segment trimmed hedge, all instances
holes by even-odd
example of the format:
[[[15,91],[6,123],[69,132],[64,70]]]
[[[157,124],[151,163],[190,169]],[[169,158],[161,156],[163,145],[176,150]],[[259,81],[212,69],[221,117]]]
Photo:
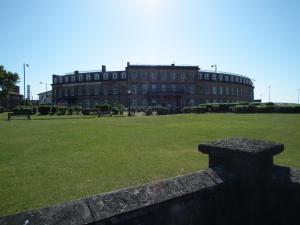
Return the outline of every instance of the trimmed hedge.
[[[91,109],[82,109],[82,114],[85,115],[90,115],[91,113]]]
[[[157,115],[165,115],[169,114],[169,109],[170,108],[161,106],[157,106],[156,105],[155,110],[157,113]]]
[[[38,110],[39,114],[44,115],[48,115],[51,109],[51,105],[40,105],[38,108]]]
[[[17,107],[13,108],[13,115],[26,115],[29,114],[27,113],[32,114],[33,111],[32,106],[22,105],[18,105]]]
[[[110,111],[111,111],[112,107],[110,104],[99,104],[101,105],[97,104],[95,107],[101,111],[103,112]]]

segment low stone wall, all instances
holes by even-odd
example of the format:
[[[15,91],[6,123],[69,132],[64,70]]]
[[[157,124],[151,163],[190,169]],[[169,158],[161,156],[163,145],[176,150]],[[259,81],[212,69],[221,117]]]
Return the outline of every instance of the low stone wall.
[[[0,225],[17,224],[15,225],[66,224],[79,225],[83,224],[106,225],[116,224],[121,225],[197,225],[226,224],[230,225],[275,224],[281,225],[288,224],[300,224],[300,170],[293,169],[285,167],[273,166],[273,156],[283,151],[283,145],[270,142],[251,140],[240,138],[232,138],[199,145],[199,151],[209,155],[209,165],[208,169],[177,177],[136,187],[132,187],[69,202],[59,205],[24,212],[0,218]]]

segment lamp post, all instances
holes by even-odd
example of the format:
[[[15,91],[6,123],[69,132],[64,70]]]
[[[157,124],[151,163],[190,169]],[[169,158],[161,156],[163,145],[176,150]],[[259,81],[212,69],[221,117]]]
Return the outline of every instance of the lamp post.
[[[128,116],[131,116],[130,107],[130,98],[131,90],[127,90],[127,98],[128,112]]]
[[[298,105],[299,103],[299,96],[300,88],[297,89],[298,97]]]
[[[215,89],[216,93],[214,94],[217,95],[217,65],[215,64],[210,66],[212,67],[210,68],[215,68],[215,85],[216,83]],[[217,98],[214,100],[217,101]]]
[[[269,87],[269,104],[271,101],[271,92],[270,91],[271,87],[269,85],[268,89]]]
[[[29,64],[24,63],[23,66],[24,81],[24,100],[27,98],[25,97],[26,95],[25,83],[26,75],[26,71],[25,71],[27,66],[28,68],[29,66]]]

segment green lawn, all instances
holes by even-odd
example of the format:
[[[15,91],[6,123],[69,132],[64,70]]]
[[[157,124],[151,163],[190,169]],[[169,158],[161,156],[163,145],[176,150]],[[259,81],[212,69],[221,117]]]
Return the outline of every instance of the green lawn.
[[[120,188],[178,175],[208,167],[208,157],[197,152],[197,145],[208,141],[227,137],[236,136],[277,141],[285,144],[285,152],[276,157],[275,163],[300,168],[300,115],[284,114],[256,114],[242,115],[230,114],[209,114],[197,115],[191,114],[181,115],[159,116],[114,117],[79,119],[64,119],[41,120],[36,116],[31,121],[23,120],[4,121],[5,114],[0,121],[0,216],[14,213],[20,211],[44,206]]]

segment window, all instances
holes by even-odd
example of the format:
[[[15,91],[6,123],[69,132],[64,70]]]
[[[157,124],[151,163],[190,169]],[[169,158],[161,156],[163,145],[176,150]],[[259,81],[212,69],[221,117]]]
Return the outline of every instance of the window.
[[[212,76],[212,80],[216,80],[216,74],[213,74]]]
[[[229,79],[227,75],[225,77],[225,81],[228,81]]]
[[[151,88],[152,90],[152,92],[156,92],[157,90],[157,85],[156,84],[152,84]]]
[[[91,75],[90,74],[86,74],[86,81],[90,81],[91,79]]]
[[[217,93],[216,88],[217,87],[213,86],[213,95],[216,95]]]
[[[53,78],[53,83],[56,84],[57,82],[57,78]]]
[[[80,74],[78,77],[78,80],[81,81],[83,80],[83,75]]]
[[[195,99],[190,99],[190,106],[194,106],[195,104]]]
[[[230,88],[226,87],[226,95],[229,95],[229,89]]]
[[[74,87],[71,87],[70,90],[70,96],[74,96]]]
[[[121,79],[126,79],[126,72],[122,72],[121,75]]]
[[[68,83],[69,81],[69,77],[67,75],[65,78],[65,83]]]
[[[170,73],[172,80],[176,80],[176,73],[175,72],[171,72],[171,75]]]
[[[146,80],[147,76],[147,72],[141,72],[141,76],[143,80]]]
[[[221,74],[219,74],[219,81],[223,81],[223,75]]]
[[[75,75],[71,76],[71,82],[75,82],[75,76],[73,76]]]
[[[94,74],[94,80],[99,80],[99,76],[100,78],[99,73],[95,73],[97,74]]]
[[[85,95],[89,96],[90,94],[90,89],[88,88],[86,88],[85,91],[86,92]]]
[[[238,97],[239,95],[239,88],[236,88],[236,93]]]
[[[176,85],[174,84],[171,85],[172,92],[176,92]]]
[[[207,72],[205,75],[205,80],[209,80],[209,74]]]
[[[190,85],[190,94],[194,94],[195,92],[195,85]]]
[[[103,87],[103,95],[108,95],[108,88],[105,84]]]
[[[135,72],[133,72],[131,73],[132,79],[136,79],[137,77],[137,73]]]
[[[166,80],[167,78],[167,73],[166,72],[162,72],[161,80],[162,78],[162,80]]]
[[[235,77],[235,82],[238,83],[239,79],[238,77]]]
[[[63,83],[63,77],[59,77],[59,83]]]
[[[145,94],[147,93],[148,89],[148,88],[147,84],[142,84],[142,93]]]
[[[230,81],[233,82],[234,82],[234,76],[230,76]]]
[[[106,71],[103,75],[103,80],[108,80],[108,73]]]
[[[114,85],[113,86],[113,94],[116,95],[118,94],[118,85],[116,84]]]
[[[132,94],[137,94],[137,85],[136,84],[132,84],[131,89]]]
[[[152,80],[156,80],[156,73],[155,72],[151,72],[151,78]]]
[[[223,95],[223,87],[219,87],[219,91],[220,95]]]
[[[64,89],[64,96],[68,96],[68,89],[66,89],[68,88]]]
[[[118,74],[116,73],[111,74],[114,75],[112,77],[114,80],[118,78]]]
[[[201,80],[203,79],[203,77],[202,73],[198,73],[198,79]]]
[[[147,99],[142,99],[142,104],[143,106],[147,106]]]
[[[161,85],[161,90],[162,92],[166,92],[166,85],[164,84]]]
[[[183,71],[180,75],[180,79],[183,80],[185,80],[185,73]]]
[[[137,100],[136,99],[132,99],[131,103],[132,105],[133,106],[137,106]]]

